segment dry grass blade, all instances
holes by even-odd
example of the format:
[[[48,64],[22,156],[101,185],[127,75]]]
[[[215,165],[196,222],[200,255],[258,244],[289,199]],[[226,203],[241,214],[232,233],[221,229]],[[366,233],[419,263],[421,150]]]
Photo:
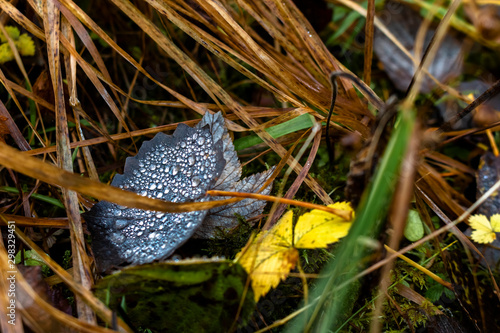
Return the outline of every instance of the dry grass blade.
[[[407,262],[411,265],[417,268],[423,272],[434,280],[450,290],[454,290],[452,284],[444,280],[440,277],[435,274],[404,255],[400,255],[394,250],[385,244],[384,247],[389,253],[393,254],[397,254],[397,257]]]
[[[272,91],[281,97],[281,99],[288,101],[295,105],[301,105],[301,103],[291,95],[286,93],[283,89],[278,89],[268,83],[253,73],[236,61],[229,55],[232,55],[238,59],[244,60],[247,63],[252,61],[248,57],[238,52],[219,41],[210,34],[195,26],[181,16],[171,8],[165,2],[150,1],[149,3],[162,14],[205,47],[219,57],[243,74],[247,76],[254,81]],[[256,68],[262,68],[262,64],[258,63]]]
[[[120,205],[148,210],[152,210],[168,212],[183,212],[207,209],[224,205],[241,200],[237,198],[219,201],[182,203],[175,203],[167,202],[142,196],[138,194],[100,183],[63,170],[52,165],[21,153],[3,143],[0,142],[0,164],[31,177],[35,178],[48,183],[58,185],[64,188],[94,197],[98,199],[116,203]]]
[[[494,50],[497,50],[499,46],[498,42],[490,39],[484,38],[477,28],[472,25],[464,20],[455,16],[451,18],[450,25],[458,31],[459,31],[470,37],[479,43],[485,45],[485,46]],[[426,9],[433,13],[440,21],[443,17],[443,11],[438,10],[443,8],[435,3],[430,3],[426,1],[418,0],[403,0],[403,2],[407,2],[411,4],[415,4],[423,9]],[[493,0],[491,1],[472,1],[472,3],[483,4],[494,4],[498,5],[498,2]],[[467,1],[463,1],[464,3],[471,2],[471,1]]]
[[[53,1],[47,1],[43,7],[43,15],[46,39],[50,73],[55,98],[56,128],[58,165],[64,170],[72,172],[73,168],[71,154],[69,146],[69,131],[64,99],[59,48],[60,26],[60,13]],[[63,195],[64,203],[69,219],[72,250],[73,256],[74,276],[76,283],[81,283],[84,288],[90,289],[92,284],[91,277],[91,270],[88,257],[85,248],[78,201],[76,193],[63,187]],[[91,309],[77,298],[77,303],[78,317],[89,323],[95,323],[95,317]]]
[[[381,20],[376,17],[374,19],[374,25],[395,45],[416,65],[420,63],[396,37],[388,29],[381,21]],[[441,82],[425,68],[422,68],[422,71],[437,85],[442,89],[451,95],[459,99],[463,98],[461,94],[455,89]],[[358,4],[352,1],[348,0],[330,0],[330,1],[341,4],[356,11],[366,18],[368,12],[362,7]]]
[[[69,144],[72,149],[79,147],[85,147],[111,141],[116,141],[126,139],[131,136],[133,137],[156,134],[156,133],[166,131],[175,130],[179,123],[171,123],[173,124],[162,125],[152,128],[148,128],[137,130],[130,132],[130,136],[126,133],[113,134],[105,137],[100,137],[78,141],[72,142]],[[57,151],[54,145],[49,147],[32,149],[25,153],[29,155],[38,155]],[[283,112],[277,111],[263,113],[259,112],[249,112],[254,118],[280,115]],[[191,127],[199,122],[199,118],[198,120],[192,120],[181,122]],[[229,115],[228,119],[236,119],[235,115]]]
[[[135,7],[131,3],[120,0],[113,0],[113,3],[135,22],[166,52],[194,78],[200,85],[216,102],[218,97],[227,106],[246,124],[260,136],[278,155],[282,156],[286,155],[286,150],[264,130],[259,128],[259,124],[214,81],[191,59],[178,48],[170,39],[166,38],[156,26],[150,21]],[[306,182],[311,189],[316,193],[325,204],[331,204],[332,201],[322,187],[312,178],[308,175]],[[214,11],[218,11],[230,24],[244,36],[244,32],[229,15],[224,7],[217,3],[212,2],[200,5],[212,6]],[[297,163],[294,169],[299,174],[302,167]],[[296,161],[291,157],[288,162],[291,165],[295,165]],[[251,42],[252,45],[256,46],[255,42]],[[264,53],[260,54],[264,58]]]
[[[17,228],[15,231],[17,237],[28,246],[37,253],[43,262],[52,269],[75,294],[85,301],[88,306],[94,310],[97,315],[110,325],[112,325],[113,319],[113,313],[86,288],[80,284],[75,282],[73,277],[71,276],[53,260],[49,256],[45,255],[44,251],[37,246],[33,241]],[[89,325],[84,322],[74,319],[70,322],[75,326],[85,328],[95,327],[95,325]],[[117,323],[120,328],[120,331],[127,332],[133,332],[121,319],[118,319]],[[47,306],[47,311],[59,316],[63,316],[62,321],[66,318],[57,310]],[[31,298],[36,301],[38,295],[34,294],[30,294]],[[1,249],[4,251],[0,251],[0,256],[6,255],[5,249]],[[30,287],[26,285],[26,292],[29,292]],[[0,218],[6,223],[5,219],[0,214]],[[2,259],[3,264],[8,262],[2,258]],[[43,307],[45,304],[38,304]]]
[[[371,70],[373,54],[374,25],[375,11],[375,0],[369,0],[368,3],[366,20],[365,27],[365,39],[364,62],[364,79],[365,83],[369,86],[371,81]]]
[[[9,84],[9,82],[5,76],[3,71],[1,69],[0,72],[0,81],[4,86],[14,101],[14,102],[20,111],[26,121],[39,141],[42,143],[44,142],[43,140],[31,123],[26,115],[17,98]]]
[[[196,111],[203,116],[207,109],[204,106],[194,102],[166,86],[162,83],[155,79],[131,56],[115,43],[116,42],[103,31],[86,13],[73,2],[69,0],[62,0],[61,3],[71,10],[72,14],[74,15],[82,22],[113,48],[117,53],[130,63],[139,71],[156,84],[164,89],[180,101],[185,105]],[[229,129],[233,129],[229,127]]]
[[[276,197],[268,195],[264,195],[256,193],[247,193],[224,191],[214,190],[210,190],[206,193],[213,196],[232,196],[240,198],[249,198],[274,202],[304,207],[310,209],[316,209],[330,213],[339,216],[348,221],[352,220],[352,213],[347,211],[337,209],[305,202],[284,198]]]
[[[432,62],[440,44],[444,37],[448,27],[451,19],[455,12],[458,8],[461,3],[461,0],[454,0],[447,10],[446,14],[436,30],[436,32],[431,41],[424,56],[417,69],[413,78],[413,81],[410,87],[409,87],[407,96],[403,103],[403,107],[409,107],[413,105],[416,98],[420,90],[424,73],[424,69],[428,69],[431,62]]]
[[[308,158],[302,171],[297,177],[293,183],[288,190],[284,197],[286,199],[292,199],[295,195],[299,188],[303,182],[311,166],[312,166],[318,150],[321,138],[321,132],[318,132],[314,138],[314,141],[311,148]],[[282,214],[286,208],[286,204],[279,204],[281,205],[272,208],[270,212],[270,216],[268,224],[269,228],[274,225],[277,220]]]
[[[56,274],[48,280],[64,290],[74,292],[77,318],[66,315],[39,296],[27,273],[19,277],[19,291],[27,306],[18,311],[20,321],[33,331],[111,331],[96,324],[96,314],[110,328],[117,316],[92,294],[94,263],[88,256],[87,232],[81,212],[89,209],[95,199],[142,210],[178,213],[205,210],[237,202],[275,202],[268,215],[260,211],[243,223],[220,231],[215,240],[201,241],[209,245],[202,254],[232,256],[252,228],[268,229],[288,205],[328,211],[350,221],[351,213],[323,206],[346,199],[341,188],[361,174],[358,188],[368,184],[370,171],[383,169],[389,173],[376,178],[375,189],[369,193],[371,209],[364,211],[353,238],[341,243],[334,261],[336,274],[303,274],[330,261],[326,254],[299,252],[308,264],[298,268],[304,287],[292,288],[286,299],[295,299],[309,293],[304,307],[262,330],[272,319],[264,314],[262,324],[249,320],[255,331],[264,331],[283,324],[299,313],[308,313],[313,305],[334,304],[331,318],[348,318],[352,309],[364,300],[346,304],[358,296],[349,289],[353,280],[383,266],[380,290],[385,293],[395,256],[432,239],[432,249],[443,249],[444,231],[459,239],[471,260],[483,260],[475,244],[456,227],[457,221],[465,220],[473,198],[477,154],[482,154],[479,135],[470,138],[471,154],[436,148],[423,130],[413,130],[413,123],[438,127],[441,119],[412,108],[424,75],[435,81],[437,86],[462,101],[469,99],[429,74],[430,63],[447,27],[466,20],[453,15],[461,0],[453,0],[445,17],[443,3],[426,4],[420,0],[411,1],[413,9],[417,6],[430,12],[412,48],[397,40],[381,20],[374,1],[322,0],[325,19],[316,13],[311,24],[306,18],[310,15],[294,0],[148,0],[142,1],[112,0],[108,3],[67,0],[30,0],[23,2],[0,0],[0,38],[14,51],[10,64],[1,62],[0,82],[5,88],[0,103],[0,169],[5,183],[1,189],[0,217],[16,221],[18,239],[33,250],[20,250],[22,265],[32,264],[38,254]],[[156,181],[157,171],[149,174],[155,185],[134,181],[140,189],[128,191],[105,184],[118,174],[130,174],[122,169],[126,157],[137,154],[136,145],[158,133],[175,130],[181,122],[191,127],[199,122],[199,115],[221,111],[230,137],[223,143],[233,142],[237,164],[232,173],[227,158],[225,172],[245,176],[275,166],[264,185],[245,190],[208,191],[203,202],[171,202],[155,199],[180,190],[171,181]],[[392,256],[388,256],[363,272],[348,269],[350,264],[361,266],[376,256],[355,257],[367,244],[354,248],[362,230],[387,220],[384,213],[394,192],[400,195],[391,203],[393,228],[388,246],[399,249],[413,194],[423,231],[436,228],[436,216],[446,226]],[[388,109],[374,91],[390,96],[392,86],[373,63],[373,40],[375,27],[410,59],[408,66],[419,67],[402,111],[379,119],[374,110]],[[144,224],[132,208],[127,219],[105,217],[104,230],[122,230],[122,222],[133,229]],[[376,320],[363,319],[362,327],[378,332],[378,319],[385,325],[383,296],[374,303]],[[440,15],[444,17],[424,59],[420,62],[430,22]],[[9,29],[16,30],[34,44],[35,57],[25,55]],[[318,295],[313,287],[308,291],[305,277],[318,279],[314,284],[332,280]],[[330,76],[340,72],[337,102],[331,104],[332,90]],[[354,46],[363,26],[359,14],[366,17],[364,51]],[[325,331],[335,325],[318,308],[314,312]],[[481,134],[482,129],[463,129],[438,147],[471,133]],[[244,299],[234,319],[233,330],[245,320]],[[324,145],[326,119],[336,149]],[[0,324],[3,332],[21,332],[24,326],[10,327],[2,318]],[[158,218],[159,230],[169,229],[161,213],[146,212]],[[404,297],[425,304],[416,292],[406,288]],[[119,238],[108,238],[119,253],[127,250]],[[139,232],[145,249],[155,237]],[[5,249],[0,245],[0,266],[6,270]],[[159,170],[158,165],[138,168],[139,173]],[[101,234],[89,228],[93,247]],[[387,144],[392,128],[402,136]],[[5,316],[6,296],[0,299],[0,315]],[[66,251],[62,268],[53,260]],[[391,148],[390,159],[382,159],[384,146]],[[274,182],[273,195],[259,195]],[[332,14],[331,3],[347,7]],[[170,160],[160,154],[157,161],[170,166]],[[196,245],[200,242],[188,236],[178,238]],[[182,233],[190,226],[186,221],[177,224]],[[355,163],[368,154],[364,168]],[[339,301],[341,293],[349,294],[351,300]],[[182,172],[196,189],[191,173]],[[134,326],[131,306],[125,312]],[[400,169],[399,161],[411,162],[410,166]],[[119,330],[132,331],[121,320]],[[210,196],[231,198],[209,202]],[[394,314],[395,323],[403,315],[404,310]],[[379,241],[378,232],[365,237]],[[1,294],[8,289],[3,280],[0,284]],[[94,250],[96,262],[105,256]],[[385,180],[401,179],[398,186]],[[136,242],[127,233],[125,242]],[[439,266],[427,267],[441,274]],[[500,291],[493,280],[492,292]],[[363,74],[364,82],[352,73]],[[354,162],[350,157],[361,150]],[[174,157],[175,163],[184,163],[180,158]],[[411,0],[398,0],[398,6]],[[399,296],[392,303],[399,307]],[[293,171],[298,177],[287,179]],[[423,141],[427,148],[416,147]],[[431,250],[422,256],[432,257]],[[432,96],[440,98],[441,90]],[[175,253],[183,255],[184,247]]]
[[[9,221],[16,220],[16,225],[20,227],[29,227],[52,228],[63,228],[68,229],[68,218],[37,218],[25,217],[17,215],[5,214],[1,214]],[[0,220],[0,223],[4,224],[2,220]]]
[[[6,125],[10,133],[16,142],[17,146],[22,150],[27,151],[31,149],[30,145],[29,144],[23,136],[21,132],[13,120],[12,117],[6,108],[3,102],[1,100],[0,103],[0,117],[3,117],[5,119],[4,122]]]

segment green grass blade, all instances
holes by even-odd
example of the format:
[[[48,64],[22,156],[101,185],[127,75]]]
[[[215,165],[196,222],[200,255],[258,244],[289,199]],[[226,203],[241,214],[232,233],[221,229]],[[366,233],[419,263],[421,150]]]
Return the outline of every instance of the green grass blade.
[[[53,205],[63,209],[65,208],[63,204],[57,199],[47,196],[35,193],[34,193],[30,195],[33,198]],[[0,187],[0,192],[5,192],[10,193],[19,194],[19,192],[17,188],[5,186],[4,187]]]
[[[280,124],[267,128],[266,130],[273,138],[277,138],[297,131],[305,129],[310,128],[314,125],[313,117],[309,114],[303,114],[295,118]],[[263,142],[261,138],[254,134],[241,138],[234,141],[235,150],[237,151],[245,149],[256,145]]]
[[[329,277],[318,281],[317,287],[311,292],[310,301],[317,302],[314,309],[304,313],[287,327],[286,332],[333,332],[349,317],[358,294],[360,285],[359,281],[352,281],[357,274],[365,268],[363,264],[372,250],[368,245],[371,241],[376,240],[384,221],[391,201],[401,165],[415,122],[415,110],[407,110],[400,113],[399,124],[392,134],[382,159],[378,167],[373,181],[370,185],[358,209],[356,219],[349,234],[343,241],[336,254],[336,259],[329,263],[322,274]]]

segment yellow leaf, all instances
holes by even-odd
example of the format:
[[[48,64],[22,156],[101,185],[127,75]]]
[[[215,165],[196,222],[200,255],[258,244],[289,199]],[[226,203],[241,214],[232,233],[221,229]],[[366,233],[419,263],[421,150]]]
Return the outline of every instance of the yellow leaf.
[[[490,217],[492,218],[490,218],[493,231],[498,232],[500,232],[500,214],[495,214]]]
[[[317,209],[305,214],[300,217],[295,227],[294,246],[297,248],[309,248],[309,249],[326,247],[329,244],[336,242],[341,238],[347,235],[348,232],[352,223],[351,221],[347,221],[340,217]],[[328,206],[328,207],[338,209],[349,211],[353,211],[349,203],[347,202],[340,202]]]
[[[252,286],[256,302],[262,296],[266,294],[270,289],[277,286],[282,279],[285,279],[291,269],[295,267],[298,257],[298,251],[291,246],[292,233],[293,211],[288,211],[277,223],[273,228],[266,233],[262,232],[256,236],[253,242],[243,254],[241,252],[236,256],[240,263],[250,275],[252,280]]]
[[[236,257],[251,277],[252,285],[256,301],[267,293],[270,289],[275,287],[288,276],[290,270],[294,269],[299,258],[298,248],[320,248],[336,241],[347,234],[351,223],[335,215],[314,209],[300,218],[293,231],[293,212],[288,210],[272,229],[267,232],[262,232],[256,236],[252,243],[244,253],[240,252]],[[328,207],[353,211],[348,203],[336,203]],[[291,242],[294,237],[295,242]]]
[[[475,242],[483,244],[492,243],[496,239],[496,235],[495,231],[500,231],[500,215],[498,214],[493,215],[491,219],[493,223],[490,223],[485,215],[477,214],[470,217],[469,220],[470,225],[473,230],[471,237]]]

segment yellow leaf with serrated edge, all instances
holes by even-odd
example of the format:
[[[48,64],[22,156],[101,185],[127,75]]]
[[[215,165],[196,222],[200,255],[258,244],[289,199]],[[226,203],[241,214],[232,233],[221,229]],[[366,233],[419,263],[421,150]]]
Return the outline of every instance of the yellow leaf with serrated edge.
[[[266,233],[261,231],[254,239],[253,242],[243,254],[241,252],[236,256],[242,266],[250,274],[252,281],[252,287],[256,301],[262,296],[266,294],[270,289],[276,287],[282,279],[285,279],[291,269],[295,267],[298,257],[298,252],[291,244],[292,235],[293,211],[288,211],[277,223],[273,228]]]
[[[298,248],[322,248],[346,235],[352,223],[335,215],[319,210],[314,210],[298,218],[299,220],[293,231],[293,212],[288,210],[269,232],[262,232],[255,237],[252,243],[244,252],[240,252],[236,257],[251,277],[252,285],[256,301],[267,293],[270,289],[275,287],[288,276],[290,270],[294,269],[299,258]],[[347,202],[331,204],[329,207],[353,212],[351,206]]]
[[[485,215],[479,214],[470,216],[469,221],[470,225],[473,230],[471,237],[474,241],[481,244],[492,243],[496,238],[496,232],[500,232],[500,214],[496,214],[491,217],[491,223]]]
[[[352,223],[340,217],[321,210],[312,210],[312,211],[301,216],[296,225],[294,231],[294,246],[297,248],[307,248],[309,249],[325,247],[329,244],[336,242],[341,238],[346,236]],[[352,212],[353,210],[348,202],[340,202],[328,206],[328,207]]]

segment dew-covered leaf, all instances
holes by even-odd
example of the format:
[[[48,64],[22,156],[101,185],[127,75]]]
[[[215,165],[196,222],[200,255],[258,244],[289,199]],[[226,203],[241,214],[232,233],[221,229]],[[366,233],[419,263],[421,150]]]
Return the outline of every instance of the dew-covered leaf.
[[[239,181],[242,173],[241,166],[232,141],[224,121],[220,112],[213,115],[207,112],[201,121],[196,126],[197,128],[201,128],[205,126],[209,126],[214,141],[222,141],[222,147],[224,159],[226,163],[224,169],[214,185],[211,189],[216,190],[223,190],[227,191],[232,184]]]
[[[265,200],[245,199],[238,202],[210,209],[203,223],[196,232],[195,236],[199,238],[210,238],[214,236],[218,228],[229,229],[235,228],[238,224],[237,216],[243,216],[246,220],[261,214],[266,204]],[[274,170],[274,167],[267,171],[252,175],[232,184],[224,184],[227,186],[220,186],[217,190],[250,193],[254,193],[259,191],[272,174]],[[270,185],[259,193],[269,195],[272,185]],[[215,200],[223,199],[223,197],[214,197]]]
[[[158,263],[126,268],[119,272],[103,278],[96,286],[96,295],[104,301],[109,300],[109,306],[113,309],[119,307],[123,300],[125,314],[135,328],[151,329],[155,332],[223,332],[228,331],[236,318],[241,303],[242,307],[238,320],[243,324],[252,312],[254,307],[252,290],[246,287],[247,274],[240,265],[231,261],[214,259],[216,260],[189,260]]]
[[[274,169],[258,174],[252,175],[241,180],[242,168],[236,153],[235,148],[224,122],[217,122],[212,119],[218,115],[206,115],[197,126],[202,126],[209,125],[213,134],[215,140],[222,140],[223,144],[223,152],[226,165],[221,175],[212,189],[215,190],[241,192],[251,193],[258,192],[271,175]],[[208,214],[203,223],[196,232],[195,236],[199,238],[214,238],[217,228],[228,229],[235,228],[238,224],[238,215],[248,219],[261,214],[266,202],[258,200],[246,199],[235,203],[211,209]],[[269,194],[271,189],[271,184],[260,193],[264,194]],[[215,197],[214,200],[219,200],[224,199],[223,197]]]
[[[143,195],[172,202],[204,201],[208,199],[205,195],[219,177],[225,165],[222,152],[222,142],[214,139],[209,126],[193,128],[180,124],[172,136],[159,133],[150,141],[144,143],[135,157],[127,158],[123,175],[116,175],[111,184]],[[133,208],[121,207],[112,203],[101,201],[95,205],[85,217],[89,229],[92,235],[92,247],[100,270],[106,270],[124,263],[141,264],[164,258],[189,239],[206,216],[207,211],[198,211],[183,213],[164,213]]]
[[[206,191],[212,189],[248,192],[258,191],[270,176],[272,171],[251,176],[240,181],[241,173],[241,166],[221,113],[211,114],[207,112],[201,121],[193,128],[181,124],[171,137],[160,132],[151,140],[144,143],[135,157],[127,158],[123,175],[115,175],[112,185],[146,196],[172,202],[206,201],[215,199],[206,196]],[[202,224],[208,224],[198,233],[198,237],[207,238],[213,236],[217,227],[230,228],[237,226],[237,214],[247,219],[261,213],[266,202],[247,199],[231,205],[208,211],[196,211],[184,213],[165,213],[118,206],[112,203],[102,201],[95,205],[85,216],[89,230],[92,235],[92,247],[100,271],[107,271],[114,267],[126,264],[138,265],[166,258],[193,235]],[[263,191],[266,195],[270,190],[270,186]],[[207,213],[211,217],[206,219]]]

